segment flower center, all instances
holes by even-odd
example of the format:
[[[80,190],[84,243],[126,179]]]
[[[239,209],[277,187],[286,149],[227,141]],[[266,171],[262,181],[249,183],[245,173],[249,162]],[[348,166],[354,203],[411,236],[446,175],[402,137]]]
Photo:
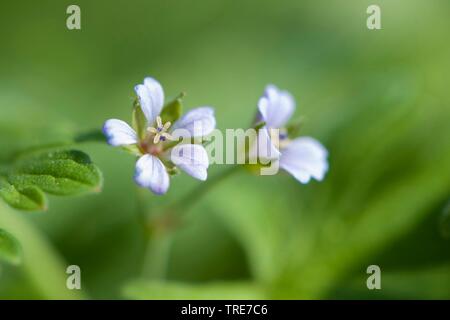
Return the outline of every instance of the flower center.
[[[161,117],[158,116],[156,119],[156,127],[149,127],[147,130],[153,138],[153,144],[158,144],[159,142],[163,142],[167,140],[173,140],[173,137],[167,132],[171,125],[171,122],[167,122],[163,124]]]
[[[270,129],[269,131],[270,133],[270,137],[276,148],[280,150],[286,148],[290,142],[290,140],[287,133],[287,130],[283,128],[284,129],[274,130]]]

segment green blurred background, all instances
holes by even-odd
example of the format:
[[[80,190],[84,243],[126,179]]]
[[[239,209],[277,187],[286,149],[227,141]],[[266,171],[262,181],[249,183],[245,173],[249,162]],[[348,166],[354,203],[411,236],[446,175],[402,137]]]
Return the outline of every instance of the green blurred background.
[[[286,298],[290,299],[323,298],[403,298],[450,299],[450,221],[444,210],[450,198],[450,41],[450,3],[446,0],[253,1],[99,1],[18,1],[0,3],[0,159],[6,158],[11,152],[98,127],[108,118],[130,119],[134,85],[150,74],[161,82],[168,97],[186,91],[185,109],[207,104],[215,107],[219,129],[247,127],[255,113],[256,102],[266,84],[273,83],[292,92],[297,101],[296,115],[306,118],[301,134],[317,137],[330,151],[330,170],[324,182],[301,185],[288,175],[258,177],[242,172],[215,186],[189,211],[184,224],[173,235],[164,277],[143,276],[141,270],[145,244],[138,217],[139,199],[132,178],[135,159],[104,144],[84,144],[76,147],[88,153],[104,173],[104,190],[100,194],[68,198],[51,197],[48,213],[22,213],[0,204],[0,226],[15,235],[22,243],[25,259],[22,267],[0,266],[0,298]],[[144,202],[153,212],[201,184],[185,174],[174,178],[168,194],[161,198],[144,192]],[[82,291],[68,291],[65,286],[67,264],[80,265],[82,273]],[[376,2],[382,9],[382,30],[369,31],[366,27],[366,8]],[[66,27],[66,7],[72,3],[81,6],[81,30],[69,31]],[[382,290],[368,290],[366,268],[373,263],[381,267]],[[212,177],[226,168],[215,165],[208,170]]]

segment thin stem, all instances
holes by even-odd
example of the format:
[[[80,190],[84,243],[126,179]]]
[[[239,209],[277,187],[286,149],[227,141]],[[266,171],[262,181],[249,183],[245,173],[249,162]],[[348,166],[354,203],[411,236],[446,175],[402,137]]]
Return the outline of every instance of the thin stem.
[[[149,228],[148,224],[149,224],[147,213],[149,210],[148,206],[146,205],[145,198],[147,194],[147,190],[137,187],[136,189],[137,217],[138,224],[142,227],[142,230],[144,237],[148,237],[149,233]]]
[[[147,240],[146,249],[147,250],[144,259],[143,268],[142,273],[145,278],[162,280],[166,277],[169,261],[172,239],[172,235],[166,234],[159,237],[151,237]]]
[[[143,259],[142,270],[143,277],[162,280],[166,277],[173,237],[173,228],[179,225],[179,221],[182,215],[187,213],[192,206],[202,199],[207,192],[221,181],[238,171],[239,166],[234,166],[223,171],[202,184],[198,187],[189,192],[179,200],[170,205],[157,216],[150,225],[146,208],[141,204],[137,207],[144,211],[138,213],[140,221],[144,230],[144,247],[146,251]],[[142,198],[138,198],[138,201],[143,201]]]
[[[137,222],[141,229],[143,240],[143,254],[141,264],[141,271],[144,275],[146,272],[147,258],[148,252],[152,250],[150,250],[151,238],[151,234],[149,226],[149,220],[147,214],[149,210],[145,200],[145,194],[147,190],[137,187],[136,188],[136,211],[137,215],[136,216]]]

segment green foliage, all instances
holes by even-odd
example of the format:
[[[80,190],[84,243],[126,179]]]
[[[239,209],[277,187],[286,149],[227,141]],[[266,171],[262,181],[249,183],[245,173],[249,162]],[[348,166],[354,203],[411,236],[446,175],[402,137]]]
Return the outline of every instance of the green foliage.
[[[29,211],[37,211],[46,210],[46,198],[42,190],[34,186],[17,187],[11,184],[4,178],[0,178],[0,197],[7,203],[12,207],[20,210]]]
[[[9,170],[5,177],[0,180],[0,196],[10,205],[15,208],[29,211],[46,210],[46,199],[43,191],[50,194],[63,196],[80,194],[88,192],[99,192],[102,185],[102,175],[100,171],[91,161],[88,155],[80,151],[72,150],[67,151],[54,151],[35,154],[24,156],[17,160]]]
[[[160,115],[163,122],[164,123],[169,122],[173,123],[177,120],[178,120],[181,115],[183,111],[182,99],[184,96],[183,92],[176,98],[166,104],[163,108]]]
[[[21,262],[21,248],[19,242],[10,234],[4,230],[0,228],[0,262],[3,261],[16,265]]]
[[[192,107],[210,103],[215,109],[219,129],[251,126],[257,102],[266,84],[272,83],[294,95],[297,107],[293,119],[303,116],[307,119],[299,135],[315,137],[329,149],[330,170],[323,181],[301,185],[286,173],[265,177],[240,174],[207,190],[202,200],[185,215],[170,253],[164,278],[171,285],[199,288],[209,283],[231,284],[238,280],[262,286],[267,296],[280,298],[394,298],[447,298],[450,291],[450,239],[445,236],[449,217],[442,211],[449,198],[450,107],[449,73],[450,42],[446,41],[450,27],[450,1],[381,0],[383,30],[367,30],[365,9],[372,2],[356,0],[327,2],[286,0],[276,6],[268,0],[238,2],[201,0],[196,6],[180,0],[177,10],[156,1],[144,1],[121,14],[121,27],[117,29],[117,11],[105,9],[104,1],[89,1],[89,11],[103,25],[80,36],[67,36],[67,29],[51,27],[62,8],[45,1],[45,10],[22,10],[21,2],[5,1],[0,22],[21,28],[0,28],[3,33],[0,67],[10,71],[0,80],[0,161],[7,161],[13,152],[56,141],[86,128],[99,128],[108,117],[126,119],[130,114],[130,90],[147,75],[159,79],[167,93],[179,88],[189,90]],[[52,201],[48,215],[22,215],[0,204],[0,226],[14,234],[23,246],[28,269],[4,268],[0,277],[0,298],[71,298],[76,292],[65,288],[65,267],[75,259],[85,272],[82,285],[93,299],[123,298],[121,285],[140,276],[144,244],[141,226],[137,222],[137,206],[133,176],[135,158],[103,145],[83,146],[109,178],[101,196]],[[162,198],[146,193],[141,197],[151,216],[202,183],[184,175],[171,180],[170,192]],[[382,273],[382,290],[366,290],[366,267],[378,263]],[[207,172],[210,179],[224,167],[212,164]],[[421,17],[421,24],[405,17],[405,7],[409,16]],[[222,285],[223,294],[227,298],[230,291]],[[14,229],[10,221],[21,220]]]
[[[216,300],[220,299],[241,300],[245,300],[264,299],[264,292],[257,285],[249,283],[236,283],[230,282],[202,284],[191,284],[172,282],[150,281],[134,281],[126,286],[123,291],[125,297],[130,299],[149,300],[147,299],[158,300],[164,299],[181,300],[191,299],[198,300]]]

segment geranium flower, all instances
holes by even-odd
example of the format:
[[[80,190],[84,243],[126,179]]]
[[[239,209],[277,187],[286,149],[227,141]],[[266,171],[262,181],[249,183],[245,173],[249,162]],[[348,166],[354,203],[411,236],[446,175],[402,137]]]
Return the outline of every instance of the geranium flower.
[[[191,139],[205,136],[211,133],[215,128],[216,123],[213,109],[209,107],[199,107],[188,112],[174,123],[168,121],[164,122],[161,115],[164,105],[164,91],[159,82],[152,78],[146,77],[143,83],[135,87],[139,105],[145,118],[144,128],[140,133],[137,127],[133,128],[124,121],[116,119],[107,120],[104,125],[103,130],[109,144],[115,146],[128,147],[132,146],[139,157],[136,166],[134,180],[139,186],[150,189],[154,194],[161,195],[166,193],[170,183],[169,172],[173,172],[178,168],[195,178],[203,181],[207,179],[207,170],[209,163],[207,152],[201,144],[183,143],[181,138]]]
[[[286,91],[282,91],[273,85],[268,85],[263,95],[258,102],[258,114],[257,121],[266,124],[258,131],[258,144],[266,143],[269,147],[265,147],[268,151],[259,154],[259,157],[278,161],[279,166],[296,178],[300,182],[305,184],[309,182],[311,178],[321,181],[328,169],[328,164],[327,160],[328,152],[322,144],[313,138],[309,137],[302,137],[291,139],[288,136],[286,125],[294,112],[295,108],[295,101],[291,94]]]

